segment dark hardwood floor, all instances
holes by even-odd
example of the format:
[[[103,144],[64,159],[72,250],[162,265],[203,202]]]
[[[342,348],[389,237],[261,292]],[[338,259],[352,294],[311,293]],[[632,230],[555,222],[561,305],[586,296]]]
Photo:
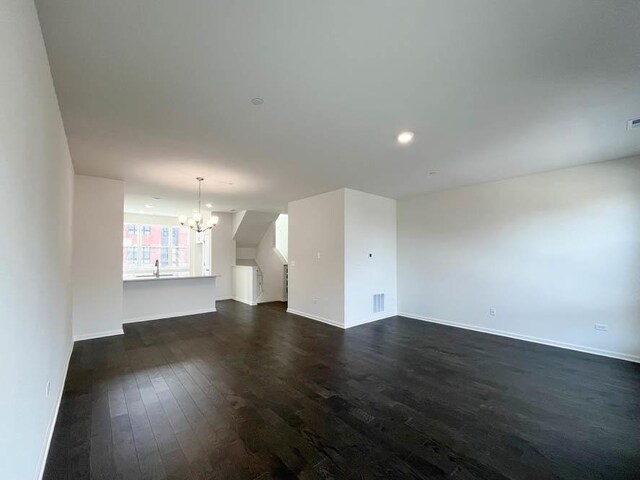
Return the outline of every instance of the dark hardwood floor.
[[[253,307],[226,300],[218,303],[219,313],[125,325],[125,335],[75,344],[44,479],[319,479],[408,479],[431,478],[470,479],[640,479],[640,365],[397,317],[345,331],[287,313],[277,304]]]

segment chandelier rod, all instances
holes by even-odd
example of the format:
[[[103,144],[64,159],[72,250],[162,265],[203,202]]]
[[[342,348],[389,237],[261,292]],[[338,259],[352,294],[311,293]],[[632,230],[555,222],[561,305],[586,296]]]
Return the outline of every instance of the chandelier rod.
[[[198,200],[198,213],[201,213],[201,187],[202,181],[205,179],[202,177],[197,177],[198,183],[199,181]]]

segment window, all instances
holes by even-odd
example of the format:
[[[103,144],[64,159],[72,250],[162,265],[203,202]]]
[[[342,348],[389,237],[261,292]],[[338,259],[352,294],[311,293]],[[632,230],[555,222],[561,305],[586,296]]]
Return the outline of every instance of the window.
[[[147,265],[151,263],[150,260],[151,253],[150,252],[150,247],[142,247],[142,264],[143,264]],[[143,231],[143,236],[144,234],[144,229]]]
[[[137,263],[137,249],[134,247],[126,247],[124,252],[125,258],[125,267],[134,265],[134,267]]]
[[[189,231],[188,227],[177,227],[161,225],[138,224],[126,223],[123,228],[123,269],[125,273],[148,272],[158,259],[161,268],[171,271],[190,271],[190,252]]]

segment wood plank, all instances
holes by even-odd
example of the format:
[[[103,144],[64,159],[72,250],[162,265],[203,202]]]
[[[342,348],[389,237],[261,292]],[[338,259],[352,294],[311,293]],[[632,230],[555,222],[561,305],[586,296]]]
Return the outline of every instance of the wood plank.
[[[638,478],[640,455],[640,365],[444,326],[395,317],[345,331],[287,313],[281,303],[252,307],[232,301],[222,301],[216,313],[125,325],[125,335],[75,343],[44,479],[172,479],[365,478],[539,479]]]

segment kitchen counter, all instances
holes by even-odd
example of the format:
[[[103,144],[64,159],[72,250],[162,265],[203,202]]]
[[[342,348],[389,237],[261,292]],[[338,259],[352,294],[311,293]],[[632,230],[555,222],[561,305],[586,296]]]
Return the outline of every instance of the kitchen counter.
[[[221,275],[214,275],[204,276],[191,276],[187,275],[138,277],[123,278],[123,323],[128,323],[216,312],[216,278]]]
[[[127,277],[123,278],[123,282],[153,281],[164,280],[173,280],[196,279],[203,279],[219,277],[221,275],[215,274],[211,275],[202,276],[180,275],[170,275],[155,277],[157,276],[145,276],[141,277],[135,276]]]

